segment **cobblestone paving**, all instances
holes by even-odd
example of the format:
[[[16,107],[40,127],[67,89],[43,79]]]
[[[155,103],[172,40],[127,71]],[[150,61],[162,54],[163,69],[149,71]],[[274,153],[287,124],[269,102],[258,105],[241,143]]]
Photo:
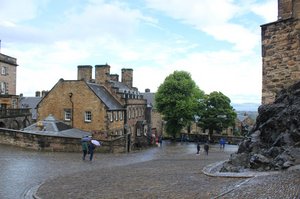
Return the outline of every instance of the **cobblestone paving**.
[[[296,170],[294,171],[286,171],[278,174],[265,176],[260,176],[253,178],[246,183],[240,186],[236,189],[222,197],[227,199],[236,198],[251,199],[255,198],[260,199],[300,199],[300,170]]]
[[[287,171],[276,174],[251,178],[236,178],[212,177],[205,175],[200,171],[206,166],[226,159],[238,148],[234,146],[227,146],[224,151],[220,151],[217,145],[212,145],[208,156],[204,155],[202,150],[200,155],[196,155],[196,145],[192,143],[175,144],[165,143],[162,148],[152,148],[142,151],[125,154],[95,154],[94,162],[82,161],[80,153],[47,153],[22,150],[17,148],[0,145],[0,199],[31,198],[33,193],[36,198],[48,199],[53,198],[57,199],[98,198],[167,198],[204,198],[221,199],[238,198],[281,199],[300,198],[300,170]]]
[[[195,144],[189,152],[184,150],[188,145],[178,145],[174,147],[170,146],[163,148],[156,159],[144,162],[123,166],[117,166],[109,168],[96,169],[91,171],[75,173],[71,175],[62,176],[47,181],[41,185],[36,195],[41,198],[45,199],[52,198],[135,198],[212,198],[243,182],[246,179],[236,178],[225,178],[211,177],[204,175],[201,171],[203,167],[216,161],[227,159],[232,151],[222,152],[216,147],[213,147],[208,156],[203,154],[199,155],[195,154],[196,149]],[[95,163],[86,162],[86,167]],[[101,164],[101,161],[96,163]]]
[[[198,198],[202,199],[211,198],[215,199],[220,198],[254,199],[252,198],[271,199],[300,198],[299,192],[300,188],[300,170],[288,171],[273,175],[261,176],[250,178],[235,178],[211,177],[204,175],[201,171],[205,166],[228,158],[233,151],[227,151],[223,152],[218,150],[217,146],[213,146],[208,156],[203,154],[199,155],[194,154],[194,145],[177,145],[176,147],[168,146],[159,151],[155,159],[143,162],[122,166],[117,166],[108,168],[96,169],[91,171],[75,173],[71,175],[61,176],[57,178],[49,180],[42,185],[37,192],[37,196],[44,199],[53,198],[105,198],[109,199],[114,198],[173,198],[184,198],[189,199]],[[97,164],[101,164],[100,160]]]

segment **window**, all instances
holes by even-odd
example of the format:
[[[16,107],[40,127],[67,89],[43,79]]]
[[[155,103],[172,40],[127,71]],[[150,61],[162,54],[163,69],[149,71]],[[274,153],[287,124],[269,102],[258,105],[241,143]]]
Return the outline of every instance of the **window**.
[[[92,120],[92,115],[90,111],[86,111],[85,114],[85,122],[91,122]]]
[[[8,92],[7,87],[7,83],[5,82],[1,82],[0,85],[0,94],[7,94]]]
[[[113,113],[111,112],[110,111],[108,115],[109,115],[110,122],[113,122]]]
[[[70,109],[66,109],[64,112],[64,120],[67,121],[71,121],[71,110]]]
[[[7,75],[7,67],[2,66],[1,69],[1,75]]]
[[[141,136],[141,132],[139,128],[137,130],[137,136]]]
[[[12,101],[12,108],[17,108],[17,101],[18,100],[14,99]]]
[[[115,120],[118,121],[118,111],[116,111],[114,112],[115,118]]]
[[[119,116],[121,122],[123,119],[123,112],[121,111],[119,111]]]

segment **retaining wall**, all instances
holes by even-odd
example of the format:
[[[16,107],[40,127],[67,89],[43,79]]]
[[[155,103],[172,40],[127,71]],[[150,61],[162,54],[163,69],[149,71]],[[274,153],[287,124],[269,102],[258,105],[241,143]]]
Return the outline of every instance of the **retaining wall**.
[[[77,138],[57,136],[53,136],[37,134],[25,132],[24,131],[0,128],[0,144],[4,144],[16,146],[35,150],[46,151],[53,151],[76,152],[81,152],[81,138]],[[103,152],[120,153],[126,151],[125,142],[125,137],[120,137],[113,140],[105,141],[102,140],[102,146],[96,148],[96,152]]]

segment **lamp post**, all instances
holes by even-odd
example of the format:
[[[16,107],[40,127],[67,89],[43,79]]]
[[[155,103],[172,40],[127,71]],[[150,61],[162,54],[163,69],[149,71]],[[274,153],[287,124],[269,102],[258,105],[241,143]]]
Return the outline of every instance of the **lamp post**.
[[[71,104],[71,127],[73,127],[73,116],[74,112],[73,114],[74,110],[74,104],[72,99],[73,95],[72,91],[71,93],[70,91],[69,96]]]

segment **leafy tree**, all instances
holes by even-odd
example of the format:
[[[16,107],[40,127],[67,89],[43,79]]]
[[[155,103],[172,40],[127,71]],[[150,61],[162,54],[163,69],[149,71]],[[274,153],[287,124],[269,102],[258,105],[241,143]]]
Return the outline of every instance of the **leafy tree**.
[[[209,134],[212,135],[213,131],[216,130],[217,132],[221,132],[222,130],[234,125],[236,116],[236,114],[233,108],[230,104],[230,99],[226,96],[223,93],[214,91],[208,95],[205,96],[203,103],[204,107],[199,110],[198,114],[200,118],[199,123],[198,123],[201,128],[205,130],[205,129],[209,129]]]
[[[155,95],[155,104],[158,111],[162,114],[164,119],[166,122],[166,132],[174,138],[178,135],[183,127],[187,126],[190,122],[194,120],[194,116],[195,116],[197,112],[199,99],[202,99],[204,96],[204,92],[198,88],[198,87],[192,79],[190,73],[183,71],[175,71],[174,73],[169,75],[159,87],[157,92]]]

